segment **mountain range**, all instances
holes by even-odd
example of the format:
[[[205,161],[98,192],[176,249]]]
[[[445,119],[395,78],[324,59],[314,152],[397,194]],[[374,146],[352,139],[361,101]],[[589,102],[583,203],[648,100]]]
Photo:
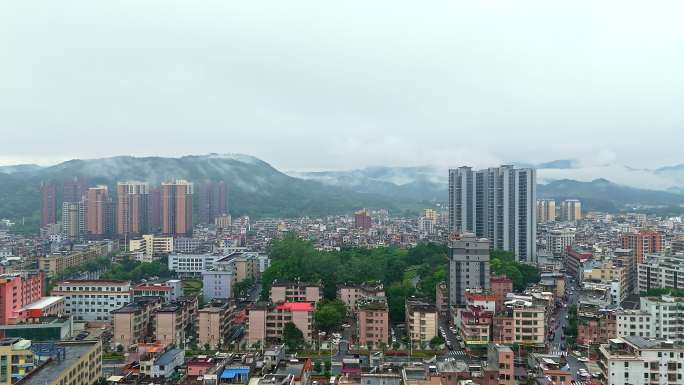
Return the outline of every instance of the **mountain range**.
[[[447,195],[447,170],[436,167],[370,167],[347,171],[281,172],[262,160],[248,155],[234,154],[210,154],[178,157],[134,157],[128,156],[83,160],[71,160],[51,166],[21,165],[0,167],[0,218],[37,217],[39,208],[39,186],[42,180],[61,184],[63,180],[77,176],[87,181],[90,185],[104,184],[113,189],[117,181],[130,180],[146,181],[154,184],[173,179],[185,179],[196,182],[207,180],[225,180],[230,186],[230,210],[233,215],[247,215],[258,217],[320,216],[330,214],[348,213],[361,207],[386,208],[391,210],[416,209],[437,203],[445,203]],[[586,207],[606,211],[616,211],[635,208],[653,208],[682,207],[684,203],[684,165],[659,168],[648,172],[655,176],[675,181],[681,178],[682,184],[673,183],[667,191],[629,186],[600,178],[583,181],[566,178],[554,179],[547,174],[579,170],[582,164],[573,160],[559,160],[538,164],[517,164],[537,167],[539,176],[538,196],[557,199],[580,198]]]

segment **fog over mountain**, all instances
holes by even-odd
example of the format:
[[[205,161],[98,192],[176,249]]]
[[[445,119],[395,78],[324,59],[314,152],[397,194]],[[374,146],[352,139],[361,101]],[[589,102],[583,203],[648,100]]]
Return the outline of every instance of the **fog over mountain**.
[[[387,208],[395,212],[410,209],[415,213],[418,209],[432,205],[445,203],[447,199],[447,169],[434,166],[410,167],[396,167],[378,166],[346,171],[282,172],[259,158],[241,154],[210,154],[176,157],[141,157],[123,156],[94,159],[76,159],[49,166],[21,165],[0,167],[0,217],[14,218],[36,216],[39,206],[39,185],[43,181],[61,184],[63,180],[77,176],[86,180],[90,185],[104,184],[114,188],[116,182],[126,180],[141,180],[156,184],[166,180],[182,178],[199,183],[206,180],[225,180],[229,186],[230,212],[235,215],[283,217],[306,215],[317,216],[348,213],[363,207],[376,208]],[[538,196],[558,199],[575,198],[582,199],[587,208],[615,211],[637,207],[664,207],[684,205],[681,180],[684,166],[663,167],[656,170],[633,170],[623,167],[624,175],[646,176],[660,182],[660,186],[669,186],[667,190],[653,186],[632,186],[596,175],[589,175],[589,171],[579,162],[571,160],[559,160],[536,164],[519,164],[519,166],[536,166],[539,173]],[[562,178],[563,172],[567,175],[586,175],[589,179]],[[610,170],[608,166],[597,170]]]

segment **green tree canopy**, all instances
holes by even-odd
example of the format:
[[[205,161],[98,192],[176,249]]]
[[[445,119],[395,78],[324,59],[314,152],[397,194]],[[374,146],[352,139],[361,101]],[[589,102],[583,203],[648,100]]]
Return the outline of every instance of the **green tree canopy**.
[[[490,268],[493,273],[499,275],[504,275],[511,279],[513,283],[513,289],[518,292],[522,291],[530,284],[536,283],[540,281],[541,277],[539,269],[531,265],[516,262],[514,253],[502,250],[493,250],[490,255]]]
[[[402,249],[390,247],[374,248],[344,248],[339,251],[317,251],[311,242],[299,239],[295,234],[287,234],[282,240],[273,240],[269,246],[269,254],[272,259],[271,265],[262,276],[262,300],[268,300],[272,283],[276,280],[311,282],[322,284],[325,298],[331,300],[335,299],[338,284],[359,284],[369,282],[379,282],[384,284],[393,321],[404,320],[404,301],[407,295],[418,295],[429,298],[435,298],[435,287],[438,282],[446,279],[447,251],[446,245],[430,243],[420,244],[408,249]]]
[[[303,333],[295,324],[291,322],[287,322],[284,326],[283,333],[283,341],[287,347],[290,352],[299,351],[304,345],[305,341]]]
[[[346,310],[344,303],[338,300],[325,300],[318,303],[314,314],[314,318],[317,329],[325,331],[330,331],[340,327],[345,318]]]

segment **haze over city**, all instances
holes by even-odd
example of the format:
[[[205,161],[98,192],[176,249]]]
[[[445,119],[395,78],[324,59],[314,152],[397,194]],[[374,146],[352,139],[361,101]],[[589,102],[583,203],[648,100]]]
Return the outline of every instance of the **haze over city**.
[[[580,1],[555,5],[543,1],[503,2],[432,2],[428,4],[389,1],[324,4],[312,0],[293,3],[120,1],[107,3],[38,1],[5,3],[0,14],[0,45],[4,54],[0,67],[0,129],[2,133],[0,164],[52,164],[62,160],[120,155],[177,155],[236,152],[257,156],[284,170],[347,169],[375,165],[401,166],[430,165],[445,167],[466,163],[481,167],[510,162],[536,163],[558,159],[576,159],[586,166],[608,165],[653,168],[682,163],[681,150],[684,92],[680,70],[684,65],[684,35],[679,18],[684,9],[681,2],[636,3]]]

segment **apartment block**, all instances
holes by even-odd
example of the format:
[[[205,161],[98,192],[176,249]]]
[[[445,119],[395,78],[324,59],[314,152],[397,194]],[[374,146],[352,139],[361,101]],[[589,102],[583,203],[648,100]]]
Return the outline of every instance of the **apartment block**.
[[[629,294],[628,269],[624,267],[620,267],[616,265],[611,261],[605,261],[599,265],[583,271],[583,277],[584,281],[610,284],[615,287],[615,290],[611,290],[611,302],[617,304],[618,304],[625,300]]]
[[[650,336],[653,338],[673,341],[679,344],[684,344],[684,313],[684,298],[666,295],[659,297],[640,297],[640,310],[646,313],[650,314]]]
[[[569,228],[562,228],[560,229],[553,229],[548,232],[546,236],[546,247],[548,252],[555,256],[563,256],[568,248],[573,246],[575,239],[575,229]]]
[[[653,338],[651,331],[656,328],[652,326],[653,321],[651,317],[651,313],[645,310],[623,310],[616,313],[617,329],[617,337],[622,337],[637,336],[649,339]]]
[[[108,249],[103,244],[99,245],[91,245],[81,250],[68,251],[50,254],[38,257],[38,263],[39,269],[45,272],[48,277],[53,277],[68,268],[78,266],[90,261],[97,259],[99,257],[107,255]]]
[[[367,298],[376,297],[385,297],[384,286],[379,282],[377,283],[372,283],[357,285],[339,285],[337,289],[337,299],[343,302],[349,311],[351,311],[357,307],[357,303]]]
[[[436,285],[436,306],[439,312],[439,317],[443,319],[448,319],[449,307],[449,299],[448,284],[445,282],[441,282]]]
[[[192,325],[194,325],[197,314],[197,301],[195,297],[183,297],[182,299],[168,303],[162,304],[155,312],[153,317],[154,321],[154,333],[156,340],[161,342],[162,346],[180,345],[184,344]]]
[[[561,216],[561,220],[566,221],[579,221],[582,217],[582,209],[581,202],[576,199],[568,199],[561,202],[561,207],[560,212]]]
[[[132,345],[143,341],[152,334],[154,323],[154,315],[157,309],[161,308],[162,302],[161,298],[151,297],[142,297],[122,307],[111,312],[111,316],[113,329],[112,334],[112,346],[122,345],[125,349]]]
[[[556,204],[555,200],[551,199],[537,199],[537,222],[539,223],[554,222],[556,219]]]
[[[668,254],[658,253],[656,254],[650,254],[646,255],[643,261],[637,265],[637,277],[638,291],[642,293],[652,289],[662,288],[671,289],[684,288],[684,275],[680,274],[684,267],[684,254]]]
[[[198,315],[197,328],[198,344],[201,346],[209,345],[210,349],[216,349],[225,344],[230,329],[231,315],[233,308],[227,300],[223,300],[215,299],[210,302],[204,307],[198,310]]]
[[[41,227],[44,227],[50,224],[56,223],[56,187],[53,183],[42,182],[40,186],[41,200]]]
[[[583,303],[580,303],[578,311],[578,331],[576,340],[578,344],[595,344],[606,343],[611,339],[619,335],[617,329],[616,312],[600,309],[592,306],[591,312],[587,310]]]
[[[602,372],[603,384],[608,385],[650,385],[657,384],[680,385],[684,384],[682,365],[684,358],[684,348],[680,345],[675,345],[671,341],[657,340],[648,340],[642,337],[632,336],[612,339],[606,344],[599,345],[598,365]]]
[[[41,299],[43,294],[45,278],[43,272],[24,272],[5,274],[0,274],[0,325],[16,323],[20,316],[20,312],[24,307]]]
[[[117,183],[116,232],[118,236],[128,238],[132,236],[143,234],[149,231],[149,184],[142,182],[136,182],[131,181],[127,182],[119,182]]]
[[[85,214],[86,236],[90,239],[101,239],[113,233],[113,224],[114,220],[113,213],[113,205],[109,195],[107,186],[102,185],[94,187],[87,188],[84,196],[85,210]]]
[[[138,239],[131,239],[129,242],[129,251],[134,252],[139,252],[143,255],[142,262],[150,262],[158,258],[163,255],[167,255],[173,253],[174,249],[174,241],[173,237],[156,236],[152,234],[147,234]]]
[[[490,254],[490,242],[486,239],[478,238],[473,234],[462,234],[460,235],[452,235],[448,244],[449,276],[449,306],[456,306],[462,305],[466,302],[463,295],[468,289],[485,290],[490,290],[490,268],[489,264]]]
[[[80,240],[85,237],[86,227],[85,205],[82,201],[74,202],[68,202],[64,201],[62,205],[62,234],[65,239],[70,240]]]
[[[211,269],[202,272],[203,286],[203,294],[205,301],[209,301],[213,299],[227,299],[233,297],[233,285],[239,281],[236,278],[237,273],[236,262],[236,258],[232,258],[228,256],[216,260]],[[241,270],[244,275],[244,264]]]
[[[356,304],[358,309],[356,314],[358,331],[358,338],[359,344],[371,347],[378,347],[382,344],[389,344],[389,311],[385,297],[369,297],[361,300]]]
[[[64,341],[56,344],[55,349],[51,354],[60,354],[59,359],[55,356],[39,365],[18,383],[22,385],[90,385],[94,383],[103,376],[102,367],[102,348],[99,340],[89,340],[87,341]]]
[[[520,299],[513,299],[508,301],[504,304],[505,309],[499,316],[510,317],[513,321],[513,343],[531,346],[543,346],[545,342],[546,325],[545,308],[540,306],[536,306],[534,302]]]
[[[273,341],[282,342],[283,331],[284,325],[291,321],[297,328],[301,330],[306,341],[313,341],[313,319],[314,305],[309,302],[286,302],[277,305],[259,304],[249,310],[248,317],[248,329],[247,339],[249,344],[262,343],[262,344]]]
[[[320,284],[297,282],[281,282],[275,281],[270,290],[270,299],[272,303],[295,302],[307,302],[315,304],[322,299],[322,288]]]
[[[0,385],[11,385],[22,379],[30,373],[34,368],[34,355],[31,349],[31,340],[19,338],[2,338],[0,341]]]
[[[434,337],[438,335],[439,322],[438,319],[438,312],[436,306],[418,299],[406,299],[405,308],[405,320],[407,329],[407,333],[411,341],[415,343],[428,342]]]
[[[132,288],[132,297],[133,299],[141,297],[158,297],[162,298],[164,302],[170,302],[178,300],[183,294],[182,281],[173,279],[160,283],[142,283],[137,285]]]
[[[646,255],[649,254],[659,253],[663,251],[663,243],[662,234],[654,230],[645,230],[624,234],[620,237],[622,248],[633,250],[637,265],[643,263]]]
[[[485,378],[487,373],[491,371],[495,374],[494,378],[495,380],[492,385],[515,385],[515,381],[514,352],[509,346],[497,344],[490,344],[487,348],[487,364],[484,369],[485,373]]]
[[[168,256],[168,267],[170,271],[174,271],[180,278],[189,278],[201,276],[202,272],[212,269],[215,261],[221,258],[221,255],[207,254],[179,254],[175,253]]]
[[[85,321],[97,321],[108,322],[112,320],[111,316],[111,312],[124,306],[131,301],[131,286],[130,281],[112,280],[71,280],[57,282],[50,295],[64,297],[65,301],[65,314],[73,316],[74,320]]]
[[[456,322],[456,327],[459,331],[463,341],[467,348],[471,348],[486,345],[492,342],[491,328],[492,330],[494,312],[485,310],[482,306],[469,306],[457,309]]]
[[[193,217],[193,211],[192,198],[194,189],[193,184],[184,180],[178,180],[171,182],[164,182],[161,186],[161,217],[162,233],[166,235],[173,236],[192,235]]]

